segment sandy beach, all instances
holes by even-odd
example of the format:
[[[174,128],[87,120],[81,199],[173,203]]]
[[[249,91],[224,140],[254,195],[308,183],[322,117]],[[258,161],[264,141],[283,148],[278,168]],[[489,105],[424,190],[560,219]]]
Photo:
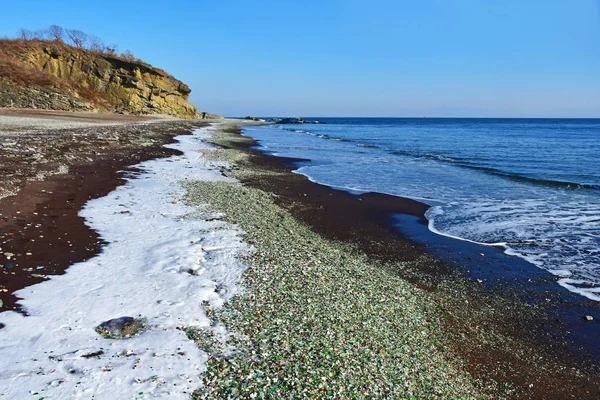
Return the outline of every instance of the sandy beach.
[[[427,207],[413,200],[372,193],[359,196],[316,184],[293,172],[293,160],[264,155],[254,148],[254,140],[241,135],[244,121],[201,121],[49,112],[18,113],[0,110],[0,142],[2,150],[0,245],[3,258],[0,280],[0,364],[0,398],[114,398],[116,391],[126,398],[469,398],[594,399],[600,394],[596,355],[568,335],[547,308],[530,305],[489,290],[460,270],[452,268],[394,229],[388,214],[402,213],[421,220]],[[126,316],[142,320],[144,328],[127,338],[103,337],[95,329],[102,322]]]

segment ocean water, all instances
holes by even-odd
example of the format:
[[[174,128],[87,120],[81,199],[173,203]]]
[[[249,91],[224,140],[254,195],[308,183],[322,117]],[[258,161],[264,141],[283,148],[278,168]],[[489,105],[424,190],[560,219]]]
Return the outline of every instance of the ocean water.
[[[424,118],[323,118],[324,125],[275,125],[245,128],[245,133],[258,140],[262,149],[273,154],[310,160],[301,164],[297,171],[322,184],[359,191],[372,191],[412,198],[432,206],[426,214],[430,230],[439,234],[488,245],[504,245],[507,253],[520,257],[560,277],[559,285],[600,302],[600,119],[458,119]]]

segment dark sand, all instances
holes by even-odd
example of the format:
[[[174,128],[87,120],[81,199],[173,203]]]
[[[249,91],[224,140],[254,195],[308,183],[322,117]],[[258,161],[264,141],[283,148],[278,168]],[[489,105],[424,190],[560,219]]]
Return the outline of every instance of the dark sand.
[[[467,360],[471,375],[484,380],[493,380],[514,390],[514,398],[549,399],[600,399],[598,321],[587,322],[582,318],[586,313],[598,315],[599,305],[563,290],[548,274],[517,258],[506,255],[499,249],[476,245],[468,246],[457,240],[438,237],[427,230],[424,214],[428,206],[413,200],[375,193],[357,195],[311,182],[304,176],[292,173],[298,160],[267,155],[254,148],[257,143],[249,138],[242,143],[234,142],[228,145],[250,155],[251,168],[265,171],[264,177],[246,179],[242,183],[274,194],[276,202],[324,237],[351,243],[373,259],[381,261],[382,268],[389,268],[403,278],[439,297],[440,309],[447,315],[439,323],[449,338],[450,346],[457,355]],[[455,253],[459,257],[442,257],[442,252]],[[415,234],[399,233],[399,227]],[[503,270],[511,273],[496,273]]]

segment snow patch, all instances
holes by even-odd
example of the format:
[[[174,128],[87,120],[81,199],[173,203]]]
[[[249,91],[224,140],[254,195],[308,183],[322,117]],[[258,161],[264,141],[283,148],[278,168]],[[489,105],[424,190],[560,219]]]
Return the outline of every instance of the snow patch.
[[[0,314],[0,321],[6,325],[0,332],[0,398],[14,399],[21,398],[69,399],[73,398],[122,399],[167,397],[171,399],[186,398],[202,385],[200,375],[205,369],[207,355],[194,344],[179,327],[209,328],[210,324],[201,303],[207,301],[213,306],[220,306],[239,291],[238,283],[245,268],[236,258],[239,253],[251,250],[241,239],[242,232],[236,227],[223,221],[198,218],[198,210],[184,204],[182,198],[185,192],[180,183],[185,180],[226,181],[216,166],[205,159],[199,150],[210,148],[202,141],[212,128],[195,130],[193,135],[177,137],[178,143],[167,146],[182,151],[183,155],[144,162],[136,166],[141,172],[128,178],[125,184],[105,197],[88,202],[79,215],[109,243],[99,255],[87,261],[72,265],[65,274],[17,292],[29,317],[11,311]],[[124,340],[104,339],[93,330],[101,322],[123,316],[144,317],[149,327],[140,335]]]

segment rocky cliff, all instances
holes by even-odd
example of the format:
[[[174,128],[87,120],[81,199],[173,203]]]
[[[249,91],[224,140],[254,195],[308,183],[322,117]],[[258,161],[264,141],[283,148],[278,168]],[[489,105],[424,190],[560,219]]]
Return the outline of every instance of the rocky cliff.
[[[186,118],[199,118],[202,114],[187,100],[191,91],[188,86],[161,70],[141,61],[70,46],[60,42],[37,40],[26,41],[18,40],[0,40],[0,107],[27,107],[62,110],[108,111],[129,114],[166,114]]]

